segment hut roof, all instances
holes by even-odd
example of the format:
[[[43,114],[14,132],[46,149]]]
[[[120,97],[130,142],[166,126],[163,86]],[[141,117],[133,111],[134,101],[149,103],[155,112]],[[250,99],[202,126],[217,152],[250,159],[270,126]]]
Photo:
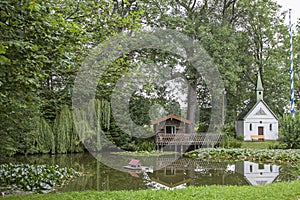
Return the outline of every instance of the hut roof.
[[[159,123],[165,121],[169,119],[175,119],[182,122],[189,124],[193,124],[192,123],[191,121],[181,117],[171,114],[168,115],[160,119],[150,122],[150,125],[158,124]]]
[[[140,164],[140,160],[134,159],[132,159],[129,163],[129,165],[136,165]]]

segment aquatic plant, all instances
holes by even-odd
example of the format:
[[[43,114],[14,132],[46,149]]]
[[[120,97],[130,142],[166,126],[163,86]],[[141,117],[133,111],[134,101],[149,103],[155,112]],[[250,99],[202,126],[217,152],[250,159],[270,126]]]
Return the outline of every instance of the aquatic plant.
[[[286,149],[288,150],[279,149],[273,150],[275,149],[243,149],[235,148],[231,149],[219,148],[214,149],[208,148],[204,149],[200,149],[186,153],[185,155],[190,157],[197,158],[215,160],[244,160],[253,161],[268,162],[291,163],[295,163],[300,161],[300,149]]]
[[[80,174],[71,168],[66,168],[57,166],[43,165],[18,164],[13,164],[9,163],[10,164],[0,164],[0,182],[1,190],[12,190],[31,191],[35,191],[52,190],[67,183],[74,177],[78,176]]]

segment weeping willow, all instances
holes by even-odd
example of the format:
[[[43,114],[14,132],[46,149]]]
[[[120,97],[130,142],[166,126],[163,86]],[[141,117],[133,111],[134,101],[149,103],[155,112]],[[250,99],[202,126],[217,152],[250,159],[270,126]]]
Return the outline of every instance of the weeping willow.
[[[100,126],[102,125],[105,129],[109,130],[110,126],[110,103],[108,101],[102,100],[96,100],[95,103],[96,113],[99,124],[100,122]]]
[[[73,117],[72,113],[70,109],[67,105],[63,105],[60,112],[56,117],[53,128],[55,139],[56,149],[57,153],[61,153],[74,152],[83,151],[83,147],[82,147],[74,124]]]
[[[39,128],[38,128],[36,137],[37,141],[37,147],[38,151],[43,153],[47,153],[52,152],[50,153],[55,153],[55,141],[52,129],[51,127],[46,120],[47,119],[41,118],[39,124]]]
[[[69,143],[70,125],[71,127],[70,120],[70,114],[68,108],[65,106],[63,106],[59,114],[58,113],[55,119],[53,129],[55,136],[55,140],[57,153],[67,153]]]
[[[104,133],[103,134],[103,129],[108,130],[110,125],[110,106],[109,102],[102,100],[95,99],[90,101],[84,109],[80,110],[78,109],[74,110],[74,115],[76,124],[75,125],[78,134],[81,140],[90,151],[99,151],[103,148],[103,143],[101,137]]]

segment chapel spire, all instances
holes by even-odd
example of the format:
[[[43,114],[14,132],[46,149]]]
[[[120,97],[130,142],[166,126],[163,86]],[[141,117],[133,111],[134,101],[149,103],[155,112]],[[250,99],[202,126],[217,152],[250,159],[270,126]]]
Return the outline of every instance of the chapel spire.
[[[261,77],[259,69],[258,71],[257,79],[256,92],[256,100],[257,102],[261,100],[263,100],[263,93],[264,89],[263,89]]]

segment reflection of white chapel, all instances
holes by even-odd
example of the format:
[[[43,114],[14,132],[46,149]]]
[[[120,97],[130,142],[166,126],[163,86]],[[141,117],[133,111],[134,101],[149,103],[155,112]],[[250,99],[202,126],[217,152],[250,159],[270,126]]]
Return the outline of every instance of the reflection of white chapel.
[[[247,161],[243,161],[245,162],[237,163],[235,168],[236,172],[244,175],[248,182],[252,185],[264,185],[269,184],[274,182],[278,176],[280,167],[276,165],[266,164],[259,164]]]

